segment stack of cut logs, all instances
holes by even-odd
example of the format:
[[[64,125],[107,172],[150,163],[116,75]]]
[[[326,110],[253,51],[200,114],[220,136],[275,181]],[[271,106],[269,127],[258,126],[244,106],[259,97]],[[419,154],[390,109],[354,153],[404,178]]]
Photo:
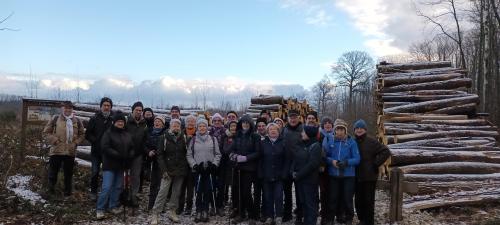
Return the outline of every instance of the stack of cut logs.
[[[472,82],[466,75],[466,71],[452,67],[451,62],[434,62],[403,64],[390,64],[383,62],[377,66],[378,71],[377,80],[378,136],[381,141],[388,145],[392,153],[391,166],[401,168],[404,173],[405,181],[417,183],[419,192],[412,195],[406,196],[404,200],[404,208],[422,209],[453,205],[476,204],[500,200],[500,149],[497,144],[498,128],[490,123],[486,118],[487,114],[476,112],[479,101],[478,95],[469,93]]]
[[[266,95],[260,95],[251,98],[251,104],[246,111],[246,114],[250,115],[252,118],[256,119],[259,117],[261,110],[266,110],[271,113],[272,118],[278,118],[285,119],[288,115],[289,110],[293,109],[298,111],[302,117],[306,115],[309,111],[312,111],[312,109],[306,101],[299,101],[295,98],[290,98],[286,99],[282,96]]]

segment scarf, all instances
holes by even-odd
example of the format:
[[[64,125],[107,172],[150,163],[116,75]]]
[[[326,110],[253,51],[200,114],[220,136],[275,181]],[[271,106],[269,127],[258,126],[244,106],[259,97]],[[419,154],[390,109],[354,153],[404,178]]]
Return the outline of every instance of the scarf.
[[[196,129],[195,127],[189,128],[186,127],[185,129],[187,137],[188,136],[192,136],[196,133]]]
[[[69,116],[67,116],[63,115],[66,120],[66,143],[72,143],[72,139],[74,131],[73,130],[73,115]]]

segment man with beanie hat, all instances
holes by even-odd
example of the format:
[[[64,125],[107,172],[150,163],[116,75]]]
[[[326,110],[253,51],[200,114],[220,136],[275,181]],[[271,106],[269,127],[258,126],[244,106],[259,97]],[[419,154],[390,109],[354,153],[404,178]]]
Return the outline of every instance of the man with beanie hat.
[[[361,225],[374,225],[374,208],[376,183],[378,178],[378,168],[390,157],[391,153],[387,147],[371,137],[367,136],[367,126],[364,120],[360,119],[354,123],[354,131],[355,137],[359,150],[361,160],[359,165],[356,169],[356,184],[355,203],[356,211]]]
[[[339,203],[342,201],[341,205],[345,207],[346,224],[352,224],[352,220],[354,215],[353,199],[355,188],[355,167],[359,164],[360,158],[357,145],[354,139],[347,134],[347,123],[341,119],[337,119],[334,123],[334,136],[333,140],[328,141],[325,151],[326,153],[326,161],[328,172],[330,176],[330,181],[329,186],[330,190],[329,195],[330,200],[329,202],[331,214],[330,222],[333,223],[339,209]]]
[[[101,144],[101,139],[105,131],[112,126],[112,118],[113,114],[112,109],[113,103],[111,99],[107,97],[103,97],[100,102],[100,108],[99,112],[96,112],[94,116],[90,118],[85,133],[85,137],[91,144],[91,161],[92,165],[90,187],[90,198],[93,202],[97,200],[98,187],[99,175],[101,168],[102,161]]]
[[[297,217],[296,225],[298,223],[306,225],[316,225],[317,221],[318,201],[318,191],[319,175],[318,173],[321,162],[321,146],[317,140],[318,126],[304,126],[301,135],[301,140],[300,147],[293,155],[291,170],[292,177],[295,181],[296,192],[298,197],[297,205],[303,218]]]
[[[126,127],[128,132],[132,138],[134,145],[134,155],[133,159],[131,163],[130,173],[131,181],[132,206],[138,207],[138,203],[137,194],[140,188],[140,179],[142,168],[143,160],[143,156],[146,151],[145,145],[147,140],[148,134],[147,125],[142,113],[143,113],[143,105],[141,101],[133,103],[131,116],[128,119]]]

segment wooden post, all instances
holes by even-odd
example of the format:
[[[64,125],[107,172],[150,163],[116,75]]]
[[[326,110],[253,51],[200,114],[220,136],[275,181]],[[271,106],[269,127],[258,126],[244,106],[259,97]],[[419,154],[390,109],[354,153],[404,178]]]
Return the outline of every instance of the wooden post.
[[[26,135],[27,117],[27,108],[28,108],[27,104],[23,98],[22,103],[22,109],[21,128],[21,145],[19,151],[19,158],[22,162],[24,159],[24,151],[26,147]]]
[[[403,219],[402,213],[403,199],[403,182],[404,176],[402,170],[398,168],[392,168],[390,174],[391,174],[390,179],[390,213],[389,211],[390,223],[392,224]]]

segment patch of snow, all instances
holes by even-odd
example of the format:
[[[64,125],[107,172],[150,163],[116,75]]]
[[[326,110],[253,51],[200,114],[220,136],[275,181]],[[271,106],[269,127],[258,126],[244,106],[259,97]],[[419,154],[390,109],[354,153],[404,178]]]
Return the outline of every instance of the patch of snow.
[[[78,165],[86,167],[91,167],[91,162],[77,158],[75,158],[76,161]]]
[[[14,192],[16,195],[24,199],[29,201],[33,206],[37,203],[45,203],[46,201],[39,194],[29,190],[29,183],[33,176],[28,176],[16,175],[14,176],[10,176],[7,181],[6,186],[7,189]]]

